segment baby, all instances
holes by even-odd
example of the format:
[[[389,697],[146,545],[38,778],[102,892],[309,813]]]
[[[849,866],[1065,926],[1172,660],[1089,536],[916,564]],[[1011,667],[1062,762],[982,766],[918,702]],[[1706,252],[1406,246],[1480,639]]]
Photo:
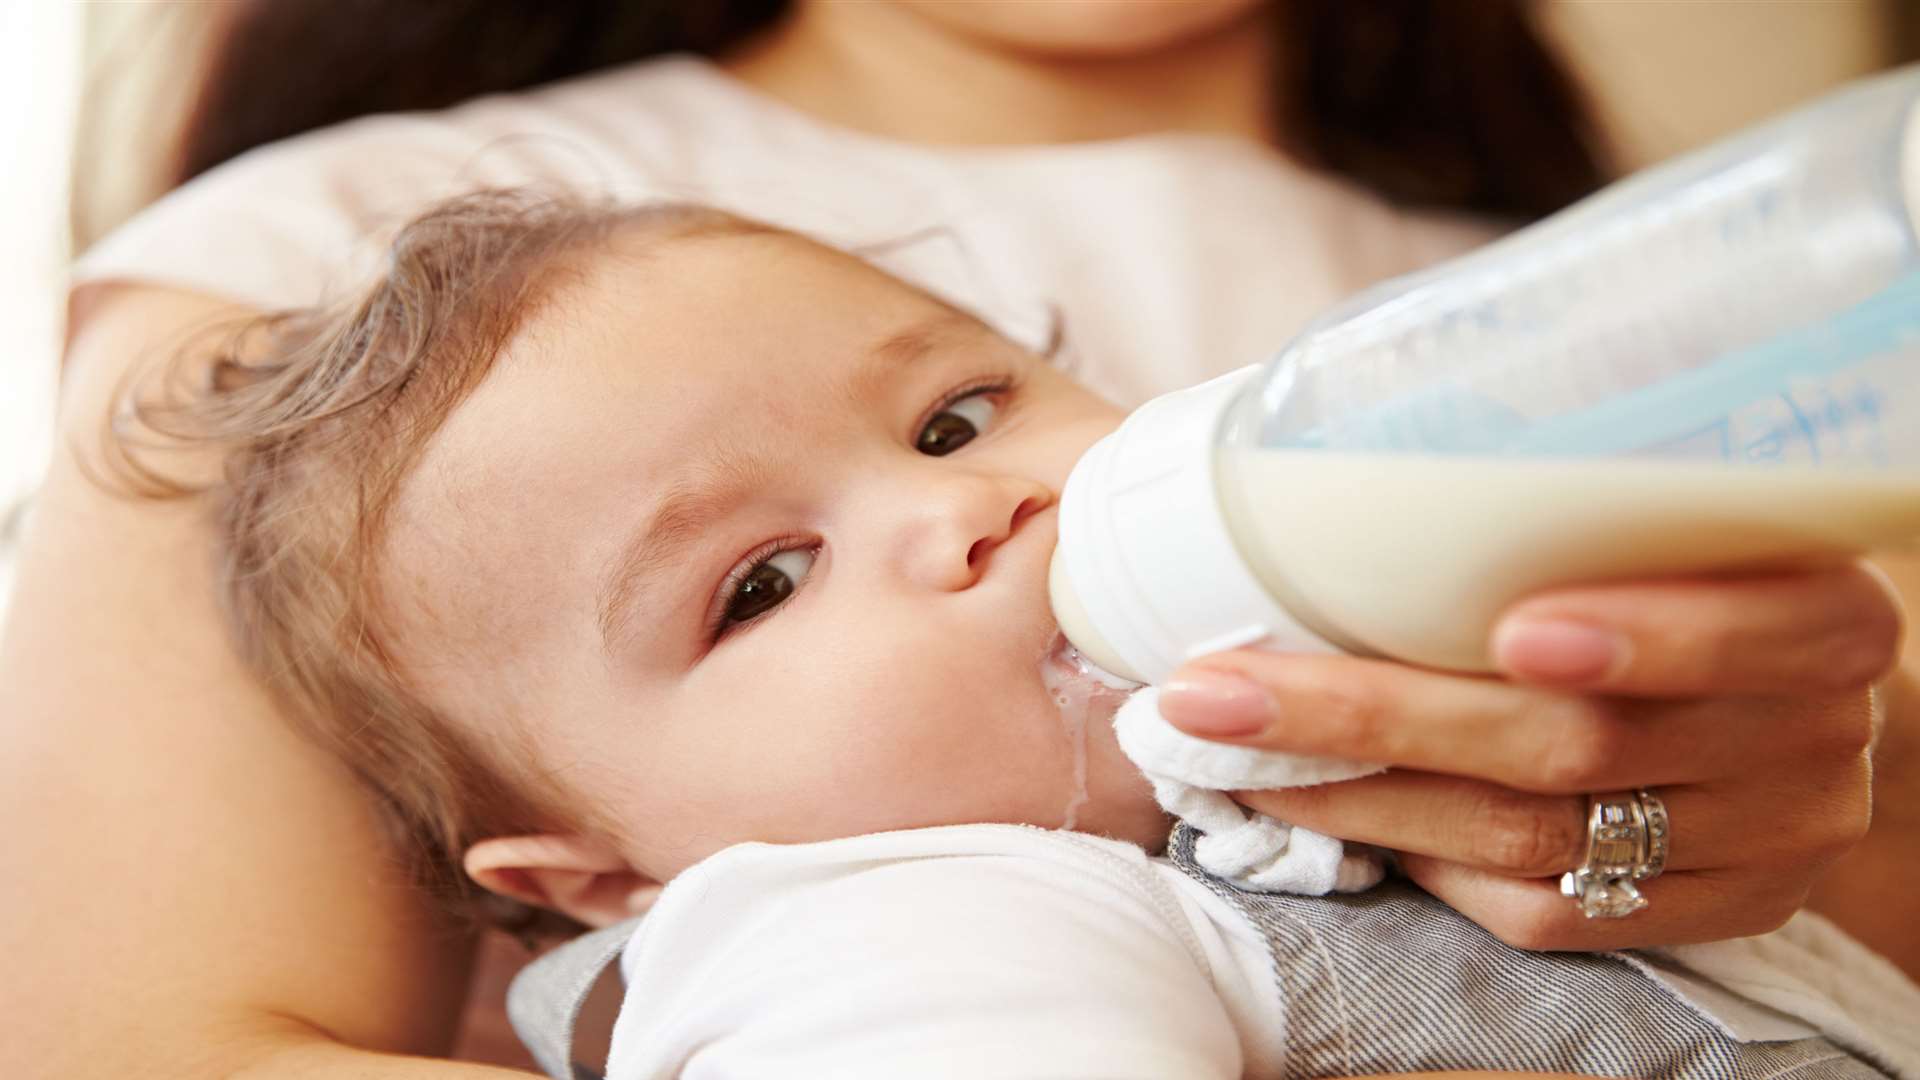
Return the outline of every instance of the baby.
[[[348,306],[282,315],[242,337],[185,392],[137,399],[148,429],[227,446],[229,467],[212,489],[225,545],[224,589],[240,648],[301,722],[377,792],[430,882],[457,894],[462,881],[605,928],[651,906],[640,926],[619,931],[628,986],[609,1076],[1257,1076],[1471,1067],[1722,1075],[1748,1067],[1865,1077],[1896,1059],[1874,1042],[1791,1018],[1645,959],[1519,954],[1404,885],[1341,901],[1250,897],[1193,869],[1187,834],[1166,859],[1169,821],[1105,724],[1062,714],[1046,584],[1059,492],[1073,462],[1121,419],[1117,410],[974,318],[849,256],[780,230],[694,206],[617,207],[494,192],[446,204],[399,233],[382,279]],[[1871,964],[1864,951],[1816,925],[1822,946]]]

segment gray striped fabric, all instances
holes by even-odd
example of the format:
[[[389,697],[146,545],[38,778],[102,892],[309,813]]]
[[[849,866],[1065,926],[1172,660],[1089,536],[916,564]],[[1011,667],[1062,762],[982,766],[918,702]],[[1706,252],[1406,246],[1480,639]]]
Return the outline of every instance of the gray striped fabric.
[[[1178,867],[1233,905],[1267,936],[1287,1023],[1287,1076],[1313,1077],[1426,1070],[1480,1069],[1561,1071],[1625,1077],[1833,1080],[1887,1075],[1824,1038],[1740,1044],[1661,985],[1616,955],[1533,953],[1512,948],[1419,889],[1393,878],[1366,893],[1323,897],[1252,893],[1208,875],[1193,862],[1194,830],[1181,824],[1170,840],[1169,856]]]

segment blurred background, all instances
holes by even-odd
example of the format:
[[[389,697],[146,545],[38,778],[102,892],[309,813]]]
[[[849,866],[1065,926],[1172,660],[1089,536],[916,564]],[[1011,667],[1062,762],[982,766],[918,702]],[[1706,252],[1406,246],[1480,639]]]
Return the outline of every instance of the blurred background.
[[[218,0],[0,0],[0,94],[11,104],[0,112],[0,143],[6,155],[0,211],[0,326],[6,327],[4,382],[0,382],[0,509],[8,514],[30,490],[47,459],[63,326],[64,270],[68,257],[156,196],[171,135],[195,83],[195,55],[234,5]],[[1915,0],[1542,0],[1538,17],[1585,82],[1620,167],[1630,170],[1661,159],[1860,75],[1920,54],[1920,3]],[[10,562],[0,541],[0,606],[11,579]]]

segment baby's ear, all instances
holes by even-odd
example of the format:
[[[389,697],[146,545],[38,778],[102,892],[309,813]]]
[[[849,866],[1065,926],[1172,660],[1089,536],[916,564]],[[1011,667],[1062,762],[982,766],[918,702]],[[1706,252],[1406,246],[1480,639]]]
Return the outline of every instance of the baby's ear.
[[[660,890],[660,884],[634,871],[610,845],[598,840],[572,834],[545,834],[487,839],[471,846],[464,857],[464,867],[470,878],[488,890],[522,902],[560,912],[593,928],[608,926],[645,911]]]

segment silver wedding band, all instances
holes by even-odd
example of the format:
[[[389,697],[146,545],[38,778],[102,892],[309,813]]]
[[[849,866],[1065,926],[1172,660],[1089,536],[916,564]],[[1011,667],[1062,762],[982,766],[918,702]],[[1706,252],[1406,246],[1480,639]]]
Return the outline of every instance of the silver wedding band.
[[[1641,881],[1650,880],[1664,872],[1668,856],[1669,844],[1669,820],[1666,806],[1660,798],[1648,789],[1638,789],[1636,795],[1646,824],[1647,836],[1645,857],[1636,869],[1635,878]]]
[[[1623,918],[1649,906],[1637,885],[1661,874],[1667,861],[1670,822],[1664,802],[1645,788],[1636,791],[1590,795],[1589,800],[1587,852],[1582,866],[1561,876],[1560,892],[1573,899],[1585,918]]]

